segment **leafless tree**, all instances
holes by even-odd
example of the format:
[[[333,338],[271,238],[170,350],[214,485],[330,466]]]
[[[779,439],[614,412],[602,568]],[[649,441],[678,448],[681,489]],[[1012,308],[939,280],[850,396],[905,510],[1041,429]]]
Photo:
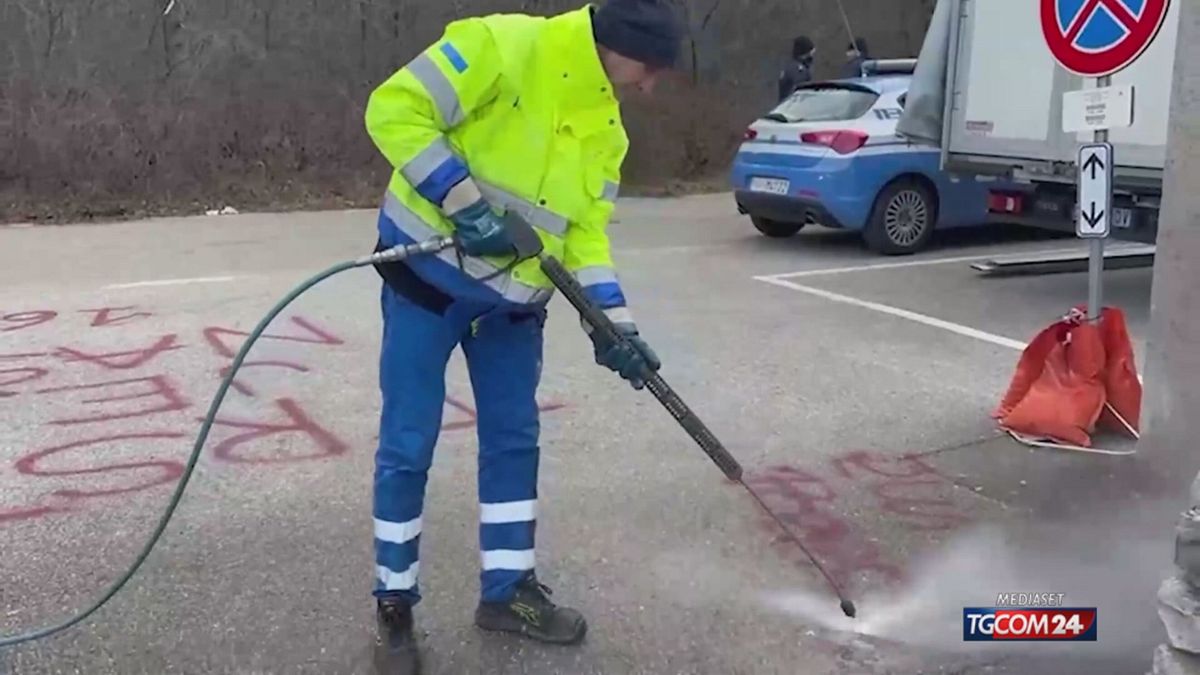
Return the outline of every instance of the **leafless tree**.
[[[443,3],[403,0],[0,0],[0,220],[191,211],[224,202],[242,206],[301,207],[375,204],[389,170],[364,134],[361,111],[372,88],[423,49],[456,17],[512,11],[546,15],[580,7],[580,2],[563,0],[453,0]],[[856,34],[869,38],[878,56],[915,55],[932,9],[930,0],[677,0],[689,26],[687,77],[652,101],[630,101],[625,115],[634,144],[624,172],[631,190],[721,177],[745,124],[772,102],[773,79],[795,34],[809,34],[819,45],[818,69],[834,72],[847,39],[839,1]]]

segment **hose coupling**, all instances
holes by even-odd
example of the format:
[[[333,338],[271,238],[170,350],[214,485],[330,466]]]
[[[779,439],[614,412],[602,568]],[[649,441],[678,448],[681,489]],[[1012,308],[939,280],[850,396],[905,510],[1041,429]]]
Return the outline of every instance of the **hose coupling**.
[[[442,236],[436,236],[414,244],[397,246],[365,256],[356,260],[356,266],[363,266],[388,263],[399,261],[418,255],[434,254],[454,246],[454,238]]]

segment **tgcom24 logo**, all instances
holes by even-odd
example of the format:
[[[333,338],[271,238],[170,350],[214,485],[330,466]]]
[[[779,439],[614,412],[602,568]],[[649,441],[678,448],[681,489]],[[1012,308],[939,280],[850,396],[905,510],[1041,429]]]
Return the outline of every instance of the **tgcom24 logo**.
[[[1064,594],[1056,593],[1000,593],[995,607],[964,607],[963,612],[963,641],[1098,641],[1098,612],[1096,607],[1062,607]]]

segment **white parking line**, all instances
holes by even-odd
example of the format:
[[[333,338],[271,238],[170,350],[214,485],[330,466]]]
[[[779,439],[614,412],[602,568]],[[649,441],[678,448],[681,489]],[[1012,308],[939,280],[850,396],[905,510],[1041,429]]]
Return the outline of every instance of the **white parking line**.
[[[927,266],[968,262],[1003,257],[992,254],[980,254],[980,255],[934,258],[886,263],[877,263],[853,266],[830,268],[823,268],[771,275],[768,278],[782,279],[797,278],[879,270]],[[1038,256],[1061,255],[1075,253],[1085,253],[1084,249],[1078,247],[1043,250],[1033,250],[1023,255]]]
[[[1020,351],[1025,349],[1026,343],[1009,338],[900,308],[860,299],[826,290],[803,285],[774,276],[758,276],[756,280],[823,298],[832,301],[868,309],[958,334],[998,346]]]
[[[157,287],[179,285],[207,283],[220,283],[233,281],[238,278],[234,276],[219,276],[217,277],[205,277],[174,279],[166,279],[114,284],[107,285],[103,287],[106,290],[115,290],[150,287]]]

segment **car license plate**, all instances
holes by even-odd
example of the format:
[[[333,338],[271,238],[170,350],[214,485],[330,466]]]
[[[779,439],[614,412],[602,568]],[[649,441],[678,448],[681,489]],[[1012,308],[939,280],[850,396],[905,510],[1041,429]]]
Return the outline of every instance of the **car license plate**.
[[[785,195],[789,194],[790,182],[784,179],[753,177],[750,183],[750,190],[758,192],[763,192],[781,195]]]
[[[1123,208],[1114,208],[1113,210],[1112,227],[1120,229],[1129,229],[1132,224],[1132,210]]]

